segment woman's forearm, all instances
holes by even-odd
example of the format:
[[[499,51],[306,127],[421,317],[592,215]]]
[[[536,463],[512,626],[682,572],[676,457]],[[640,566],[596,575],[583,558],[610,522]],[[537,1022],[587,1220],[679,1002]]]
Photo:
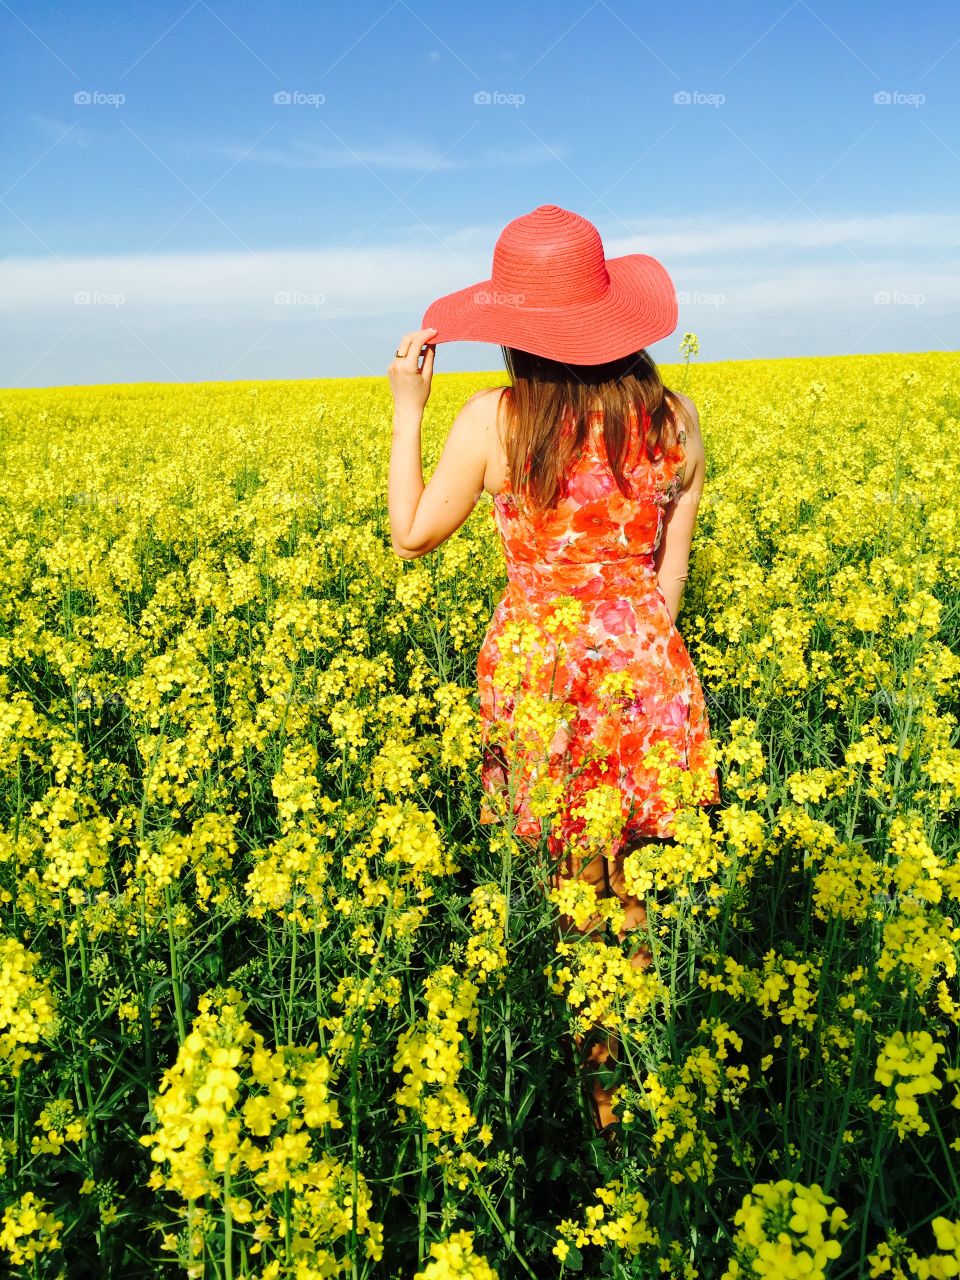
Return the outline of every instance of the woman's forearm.
[[[388,482],[388,509],[394,550],[402,550],[404,540],[410,532],[424,488],[421,446],[421,429],[422,411],[397,409],[393,418],[393,430]]]
[[[659,584],[668,608],[672,621],[675,622],[679,612],[684,587],[686,580],[686,575],[678,576],[664,576],[658,578]]]

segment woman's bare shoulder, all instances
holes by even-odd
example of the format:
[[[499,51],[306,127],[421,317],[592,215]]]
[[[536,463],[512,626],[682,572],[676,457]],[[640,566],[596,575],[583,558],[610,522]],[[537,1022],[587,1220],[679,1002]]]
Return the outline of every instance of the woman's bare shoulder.
[[[482,388],[467,399],[459,416],[471,421],[473,430],[482,437],[486,454],[485,487],[489,493],[497,493],[503,486],[506,467],[506,453],[502,438],[503,422],[500,407],[504,400],[504,386]]]
[[[675,415],[679,420],[678,424],[687,431],[688,435],[699,434],[699,417],[696,405],[690,397],[681,392],[667,389],[666,394],[670,397],[671,405],[675,410],[679,407],[680,413]]]
[[[686,453],[685,480],[685,489],[691,482],[695,474],[702,474],[705,467],[705,452],[697,408],[693,400],[681,392],[671,391],[670,395],[674,405],[680,409],[676,416],[678,426],[683,429],[685,436],[684,448]]]
[[[467,403],[474,401],[478,401],[486,397],[490,397],[494,394],[501,395],[508,387],[501,385],[492,387],[482,388],[474,393],[468,400]]]
[[[489,423],[497,420],[501,404],[504,399],[504,391],[509,389],[502,386],[497,386],[480,389],[468,398],[464,405],[464,409],[473,414],[482,415]]]

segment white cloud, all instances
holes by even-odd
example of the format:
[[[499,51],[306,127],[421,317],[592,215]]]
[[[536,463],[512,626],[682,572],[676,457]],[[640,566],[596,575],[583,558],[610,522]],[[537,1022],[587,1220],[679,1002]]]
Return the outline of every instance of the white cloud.
[[[960,242],[960,215],[953,213],[930,213],[914,212],[818,217],[812,214],[787,214],[775,216],[720,217],[703,215],[640,218],[611,216],[606,210],[577,208],[600,228],[607,256],[636,252],[652,253],[670,266],[675,259],[749,252],[752,257],[765,249],[792,250],[836,248],[840,250],[851,249],[863,255],[873,250],[887,248],[899,255],[938,253]],[[488,255],[503,225],[479,224],[446,230],[442,236],[448,244],[486,245]],[[532,211],[524,208],[518,214]]]
[[[268,250],[261,252],[182,253],[102,256],[65,259],[7,259],[0,263],[0,311],[17,312],[74,307],[74,293],[122,295],[127,308],[183,308],[221,306],[233,308],[274,309],[274,294],[293,291],[324,295],[325,315],[366,313],[376,314],[402,306],[432,286],[440,291],[462,287],[464,271],[481,279],[486,268],[479,254],[467,257],[438,243],[433,246],[404,244],[309,250]]]
[[[392,171],[460,171],[554,163],[566,154],[565,149],[534,144],[510,148],[481,149],[468,155],[457,154],[455,146],[449,152],[420,144],[399,142],[391,146],[373,147],[328,147],[305,141],[298,141],[285,148],[256,147],[248,150],[238,146],[204,147],[205,151],[232,160],[244,160],[298,170],[371,168]]]
[[[55,143],[63,141],[82,149],[90,147],[92,140],[91,136],[87,131],[80,127],[78,121],[66,121],[37,114],[33,114],[30,118],[33,125],[44,137]]]
[[[463,228],[429,237],[422,226],[410,225],[386,243],[328,248],[93,256],[68,258],[10,258],[0,261],[0,309],[45,309],[71,303],[77,290],[124,295],[128,306],[273,306],[276,291],[323,293],[328,314],[380,314],[488,278],[497,229]],[[854,301],[866,290],[901,287],[923,281],[931,292],[948,297],[960,258],[933,268],[932,263],[960,233],[960,218],[917,214],[838,220],[834,223],[722,224],[711,218],[708,227],[694,225],[628,239],[605,237],[608,256],[647,251],[664,260],[679,290],[721,293],[759,307],[777,298],[797,306]],[[849,246],[863,261],[846,258],[811,271],[809,256],[797,250]],[[773,262],[754,263],[751,247],[756,239],[780,249]],[[925,249],[929,267],[912,265],[903,246]],[[739,251],[745,255],[733,266],[730,255]]]
[[[416,326],[431,299],[487,278],[498,227],[433,228],[433,236],[414,224],[396,232],[389,243],[360,243],[304,250],[92,256],[67,259],[8,258],[0,261],[0,320],[6,332],[0,358],[0,385],[48,385],[77,382],[382,373],[398,335]],[[609,254],[649,251],[664,261],[683,295],[678,333],[692,329],[700,335],[702,359],[825,353],[832,351],[956,349],[960,344],[960,259],[955,248],[960,220],[948,214],[901,214],[853,217],[720,220],[714,217],[648,221],[627,236],[595,214]],[[457,343],[444,348],[437,367],[499,367],[497,348]],[[663,343],[671,350],[657,358],[674,359],[677,337]],[[893,301],[878,304],[877,293],[887,293]]]
[[[813,215],[787,215],[780,218],[753,217],[742,221],[696,218],[626,222],[631,234],[617,234],[622,222],[612,225],[613,234],[603,238],[608,255],[632,252],[648,252],[664,259],[768,249],[795,251],[804,249],[847,248],[862,253],[884,248],[895,250],[900,256],[913,250],[942,249],[960,238],[960,216],[950,213],[889,213],[820,218]]]

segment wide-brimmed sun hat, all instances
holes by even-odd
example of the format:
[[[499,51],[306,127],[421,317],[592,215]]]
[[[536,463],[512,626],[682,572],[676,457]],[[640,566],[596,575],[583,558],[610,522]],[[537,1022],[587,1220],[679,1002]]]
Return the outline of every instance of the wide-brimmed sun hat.
[[[465,340],[496,343],[569,364],[600,364],[631,354],[671,334],[678,325],[678,303],[672,279],[660,261],[641,252],[606,259],[599,231],[590,221],[575,213],[548,203],[508,223],[495,243],[491,277],[433,301],[424,314],[422,327],[438,330],[431,343]]]

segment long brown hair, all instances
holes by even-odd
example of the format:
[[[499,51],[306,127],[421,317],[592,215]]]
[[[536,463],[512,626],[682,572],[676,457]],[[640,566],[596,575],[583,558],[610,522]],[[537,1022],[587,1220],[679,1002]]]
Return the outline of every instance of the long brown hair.
[[[566,490],[566,480],[571,460],[582,448],[589,432],[588,411],[601,409],[607,459],[621,493],[629,497],[633,492],[625,473],[640,461],[625,457],[633,435],[629,414],[634,410],[641,428],[646,414],[649,426],[642,441],[647,462],[653,462],[675,443],[678,424],[675,393],[664,385],[657,366],[645,349],[600,365],[578,365],[559,362],[503,345],[503,356],[512,384],[500,398],[506,406],[507,430],[504,442],[513,492],[526,495],[535,511],[553,507]]]

